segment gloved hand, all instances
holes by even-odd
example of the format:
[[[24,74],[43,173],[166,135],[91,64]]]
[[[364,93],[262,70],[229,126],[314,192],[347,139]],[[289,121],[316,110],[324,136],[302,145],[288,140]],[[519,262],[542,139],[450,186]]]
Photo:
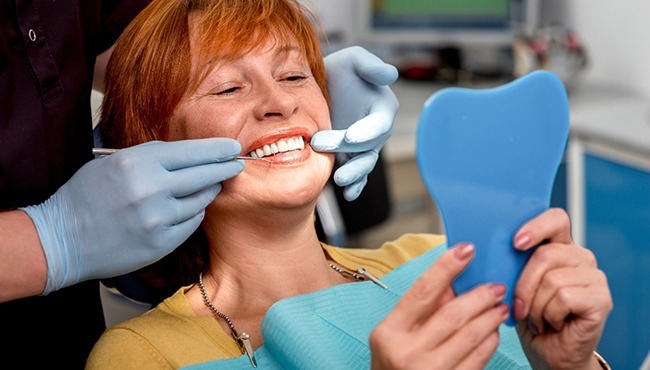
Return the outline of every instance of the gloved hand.
[[[393,83],[398,77],[397,69],[393,66],[385,63],[362,47],[354,46],[337,51],[325,57],[325,65],[328,77],[328,88],[331,101],[331,115],[333,130],[320,131],[313,136],[310,144],[314,150],[324,152],[335,152],[340,154],[336,157],[344,164],[334,173],[334,181],[340,186],[344,186],[344,196],[349,202],[357,198],[367,182],[367,176],[373,169],[377,161],[379,152],[392,132],[392,124],[399,106],[396,96],[387,85]]]
[[[118,151],[114,154],[93,160],[85,165],[49,199],[41,204],[24,208],[35,224],[48,263],[48,275],[44,295],[85,280],[109,277],[130,272],[160,259],[177,247],[198,228],[204,216],[205,207],[212,202],[222,188],[221,182],[241,172],[244,167],[243,161],[231,160],[241,152],[241,145],[233,139],[216,138],[169,142],[151,142]]]

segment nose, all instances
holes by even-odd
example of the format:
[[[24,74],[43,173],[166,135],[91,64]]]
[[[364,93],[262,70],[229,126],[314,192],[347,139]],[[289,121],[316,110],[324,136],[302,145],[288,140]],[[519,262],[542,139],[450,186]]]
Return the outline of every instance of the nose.
[[[255,108],[255,115],[258,120],[268,120],[277,117],[283,118],[290,117],[298,108],[298,99],[291,91],[291,86],[285,86],[282,82],[274,81],[267,81],[258,85],[257,93],[258,97],[258,103]]]

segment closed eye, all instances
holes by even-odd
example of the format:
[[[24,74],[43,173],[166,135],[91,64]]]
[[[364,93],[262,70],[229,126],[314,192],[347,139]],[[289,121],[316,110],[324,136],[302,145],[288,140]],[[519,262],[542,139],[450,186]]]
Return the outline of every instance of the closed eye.
[[[226,95],[234,93],[240,89],[239,87],[232,87],[227,89],[218,91],[211,93],[211,95]]]
[[[288,77],[284,80],[291,82],[304,80],[308,78],[307,76],[299,75],[293,75]]]

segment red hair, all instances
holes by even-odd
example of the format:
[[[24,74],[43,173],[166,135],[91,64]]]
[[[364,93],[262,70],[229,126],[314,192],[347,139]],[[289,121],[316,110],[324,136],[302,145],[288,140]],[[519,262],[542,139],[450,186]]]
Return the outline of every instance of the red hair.
[[[326,74],[314,15],[297,0],[155,0],[136,17],[118,40],[107,68],[101,120],[104,141],[107,146],[122,148],[154,140],[166,140],[169,119],[185,95],[195,90],[209,72],[216,59],[231,59],[239,57],[262,45],[271,34],[282,47],[297,41],[324,96],[328,99]],[[190,36],[189,25],[190,14],[194,23],[194,34]]]

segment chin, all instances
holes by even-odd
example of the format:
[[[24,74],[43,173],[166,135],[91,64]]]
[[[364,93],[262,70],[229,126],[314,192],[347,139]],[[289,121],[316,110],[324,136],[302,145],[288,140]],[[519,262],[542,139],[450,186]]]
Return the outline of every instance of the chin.
[[[287,208],[299,207],[307,205],[314,204],[319,196],[324,186],[325,182],[314,183],[312,178],[310,184],[301,183],[295,179],[290,180],[278,185],[272,189],[268,189],[268,192],[265,197],[269,203],[273,203],[283,208],[282,204]]]

